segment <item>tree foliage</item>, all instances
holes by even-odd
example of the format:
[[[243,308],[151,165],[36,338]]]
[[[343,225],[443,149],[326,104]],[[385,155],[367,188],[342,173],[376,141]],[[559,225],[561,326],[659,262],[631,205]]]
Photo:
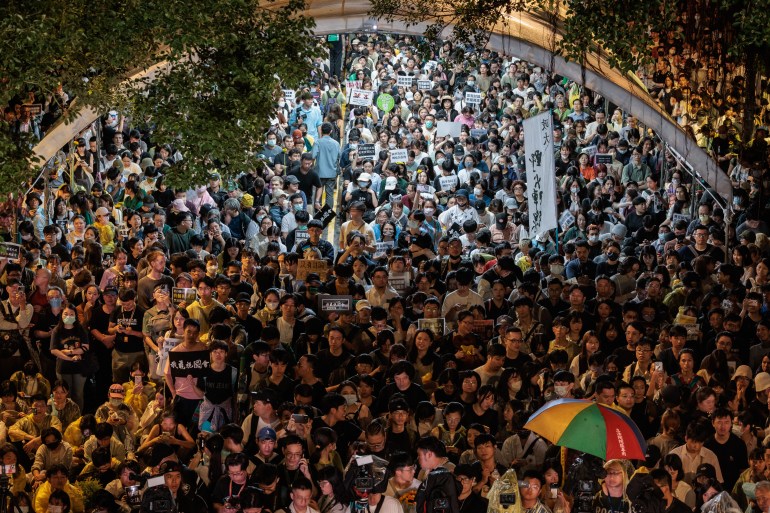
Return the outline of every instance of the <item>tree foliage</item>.
[[[253,146],[262,138],[272,112],[276,91],[281,87],[296,87],[308,75],[318,49],[313,35],[314,21],[303,15],[305,1],[207,0],[8,0],[0,8],[0,75],[4,82],[0,93],[4,104],[32,89],[47,96],[61,84],[78,107],[91,107],[100,113],[114,107],[131,117],[134,125],[145,125],[153,131],[153,141],[173,143],[185,156],[184,164],[170,172],[169,181],[179,187],[205,182],[204,174],[216,163],[225,175],[238,173],[251,163]],[[0,172],[6,180],[0,181],[0,191],[29,177],[30,145],[13,139],[4,126],[0,129]],[[127,77],[163,60],[169,64],[153,81],[124,82]],[[79,110],[73,107],[65,114],[71,118]]]
[[[573,61],[582,62],[585,52],[600,51],[611,65],[625,71],[633,71],[649,58],[643,50],[649,39],[648,28],[655,25],[659,30],[670,26],[674,18],[671,3],[664,0],[650,0],[641,3],[624,0],[617,2],[608,2],[601,0],[569,0],[564,4],[550,0],[447,0],[437,4],[429,0],[372,0],[372,15],[392,21],[398,19],[411,26],[421,23],[428,23],[427,37],[433,37],[446,32],[447,27],[452,26],[449,40],[469,48],[481,48],[486,44],[491,30],[498,23],[506,23],[506,18],[516,13],[529,13],[542,21],[553,30],[555,43],[553,51]]]

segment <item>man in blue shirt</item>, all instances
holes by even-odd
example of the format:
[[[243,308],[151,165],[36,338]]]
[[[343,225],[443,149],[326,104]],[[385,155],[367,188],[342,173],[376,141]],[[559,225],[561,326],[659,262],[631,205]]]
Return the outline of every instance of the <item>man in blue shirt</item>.
[[[301,117],[307,125],[308,129],[307,133],[316,140],[318,137],[318,127],[323,123],[323,117],[321,111],[318,107],[313,105],[313,97],[311,93],[305,91],[301,96],[302,103],[291,112],[289,123],[295,127],[301,122],[296,118]]]
[[[330,136],[333,128],[331,123],[326,122],[321,125],[321,138],[317,140],[312,149],[312,155],[315,160],[316,171],[326,192],[326,197],[325,204],[331,206],[334,190],[336,184],[338,173],[338,166],[340,155],[340,144]],[[316,194],[314,209],[318,210],[322,207],[321,202],[321,197],[322,191],[318,190]]]

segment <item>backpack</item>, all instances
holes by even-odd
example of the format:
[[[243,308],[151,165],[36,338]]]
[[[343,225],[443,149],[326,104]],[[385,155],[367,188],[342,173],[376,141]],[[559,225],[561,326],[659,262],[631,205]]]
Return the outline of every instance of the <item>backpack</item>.
[[[416,509],[417,513],[453,513],[459,511],[459,505],[457,501],[457,497],[461,491],[461,487],[450,471],[442,466],[429,472],[428,476],[418,489],[416,500]]]
[[[20,350],[24,342],[21,330],[18,328],[14,330],[6,330],[0,331],[0,358],[6,359],[12,357],[16,352]],[[15,323],[17,322],[12,313],[8,302],[2,302],[2,317],[8,322]]]

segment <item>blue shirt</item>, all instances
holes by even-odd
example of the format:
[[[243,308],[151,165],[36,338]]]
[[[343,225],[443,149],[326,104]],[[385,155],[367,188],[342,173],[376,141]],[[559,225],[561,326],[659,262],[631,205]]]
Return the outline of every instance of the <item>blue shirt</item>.
[[[308,110],[306,110],[303,104],[299,109],[299,110],[308,128],[308,135],[312,136],[315,140],[319,137],[318,128],[323,122],[323,116],[320,109],[314,105]],[[297,109],[295,108],[292,112],[290,118],[290,124],[295,125],[297,120]]]
[[[312,154],[316,162],[316,171],[320,179],[325,179],[336,178],[338,165],[340,154],[340,144],[329,136],[327,135],[317,140],[312,149]]]

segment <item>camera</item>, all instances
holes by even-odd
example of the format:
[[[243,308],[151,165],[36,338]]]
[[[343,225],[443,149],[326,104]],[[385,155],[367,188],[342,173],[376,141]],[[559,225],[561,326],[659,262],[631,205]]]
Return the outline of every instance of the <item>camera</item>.
[[[296,424],[305,424],[307,423],[309,419],[308,415],[302,414],[292,414],[292,418]]]
[[[369,492],[373,487],[374,483],[372,477],[359,477],[355,479],[354,486],[360,491],[365,492]]]
[[[508,507],[516,504],[516,494],[512,493],[501,493],[499,499],[500,505],[504,507]]]
[[[596,481],[588,480],[579,480],[577,483],[577,493],[575,499],[575,508],[578,513],[589,513],[593,511],[593,501],[596,491]]]
[[[173,501],[170,490],[165,486],[157,486],[146,490],[142,498],[141,505],[141,513],[176,513],[176,507]]]

